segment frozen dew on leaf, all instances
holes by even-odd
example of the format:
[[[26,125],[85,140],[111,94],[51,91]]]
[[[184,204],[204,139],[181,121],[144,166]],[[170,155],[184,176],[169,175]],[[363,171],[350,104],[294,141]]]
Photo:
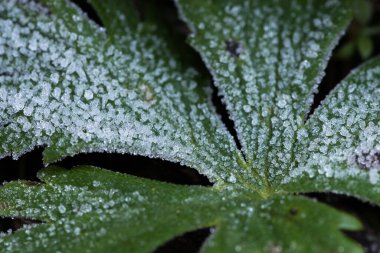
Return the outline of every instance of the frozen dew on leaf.
[[[0,61],[0,68],[10,75],[1,75],[0,104],[0,128],[0,137],[7,140],[0,144],[0,157],[12,154],[15,158],[38,145],[47,145],[44,155],[45,162],[49,163],[80,152],[101,151],[138,154],[153,157],[157,157],[181,163],[197,169],[214,181],[228,181],[228,175],[223,171],[227,168],[237,171],[239,154],[234,143],[216,114],[202,85],[203,81],[197,71],[181,62],[177,56],[171,53],[165,38],[154,24],[142,25],[122,24],[123,29],[113,44],[108,42],[106,33],[89,20],[77,7],[65,1],[57,1],[47,2],[41,5],[32,1],[5,1],[0,8],[0,46],[2,54]],[[230,155],[229,159],[222,160],[217,158],[222,152]],[[61,14],[66,11],[74,14],[71,18]],[[124,15],[120,14],[121,22],[125,22]],[[45,12],[37,11],[41,8],[47,8]],[[220,144],[216,147],[210,140]],[[210,170],[217,165],[218,170]],[[74,19],[75,25],[70,24]]]
[[[38,4],[27,1],[13,1],[2,5],[3,17],[0,21],[2,55],[1,64],[9,75],[2,75],[1,100],[1,132],[4,137],[19,142],[2,142],[1,156],[12,154],[16,157],[37,145],[46,145],[45,158],[47,163],[78,152],[93,151],[116,151],[164,158],[194,167],[214,181],[234,183],[240,181],[247,181],[260,186],[290,181],[307,171],[311,177],[317,173],[330,177],[339,177],[351,173],[371,173],[371,183],[376,181],[377,169],[360,172],[355,167],[342,172],[329,165],[320,168],[320,164],[336,159],[343,163],[353,158],[353,150],[337,150],[334,155],[328,145],[309,144],[307,140],[316,130],[303,127],[303,121],[327,57],[339,34],[348,21],[349,13],[339,1],[300,4],[295,1],[289,4],[272,1],[277,4],[249,2],[218,6],[218,12],[206,22],[199,19],[207,9],[207,5],[201,6],[196,13],[187,13],[197,29],[191,43],[198,49],[213,75],[236,126],[247,162],[242,157],[208,101],[207,94],[202,91],[195,79],[198,75],[194,69],[183,67],[176,57],[170,57],[166,42],[155,31],[156,27],[126,26],[118,32],[113,44],[107,42],[106,33],[90,22],[74,7],[63,3],[46,3],[47,8],[56,8],[62,5],[76,13],[72,18],[79,25],[72,27],[66,17],[53,15],[47,11],[37,13]],[[345,122],[337,120],[322,126],[322,133],[329,137],[337,135],[350,140],[356,115],[351,115]],[[307,156],[297,152],[297,144],[305,141]],[[335,17],[327,14],[336,9],[342,14]],[[245,16],[246,9],[254,9],[252,15]],[[338,113],[344,116],[348,108],[341,108]],[[346,124],[336,132],[335,126]],[[122,15],[118,15],[119,21],[125,21]],[[357,159],[361,165],[369,162]],[[35,21],[26,25],[27,18]],[[203,43],[200,38],[205,39],[211,43]],[[322,157],[330,151],[331,157]],[[223,26],[217,20],[221,16]],[[289,7],[295,12],[286,12]]]
[[[211,188],[176,186],[83,167],[67,171],[56,168],[40,173],[43,184],[33,187],[15,181],[0,189],[7,207],[0,209],[2,215],[15,215],[39,218],[47,223],[1,238],[0,246],[7,250],[27,245],[32,249],[85,245],[85,249],[93,249],[105,242],[113,247],[122,241],[131,251],[150,252],[174,236],[195,229],[214,226],[216,230],[203,247],[204,252],[259,252],[263,250],[293,252],[359,251],[359,247],[341,234],[340,229],[359,229],[361,224],[350,216],[293,193],[312,191],[335,191],[358,196],[380,204],[378,156],[379,144],[378,96],[379,63],[374,62],[360,69],[338,87],[305,124],[305,118],[329,55],[350,18],[349,1],[231,1],[227,2],[196,0],[177,3],[183,17],[192,28],[191,43],[199,52],[213,76],[231,118],[234,122],[242,148],[241,153],[211,105],[210,90],[203,86],[207,81],[170,49],[170,37],[153,22],[138,22],[114,6],[103,1],[92,0],[105,25],[103,30],[87,19],[75,5],[65,1],[43,1],[43,6],[33,1],[19,0],[0,3],[0,70],[0,120],[0,150],[0,156],[12,155],[16,157],[39,145],[45,145],[44,157],[46,164],[80,152],[102,151],[138,154],[182,163],[198,170],[216,184]],[[304,227],[311,228],[312,234],[304,233]],[[320,239],[320,244],[303,243]],[[322,237],[327,229],[330,235],[328,239]],[[135,240],[137,235],[150,240]],[[57,237],[67,241],[57,243]],[[26,233],[28,240],[20,240]]]
[[[61,205],[60,206],[59,204],[58,209],[61,214],[63,214],[67,211],[66,210],[65,206]]]
[[[380,92],[377,84],[374,80],[380,78],[380,67],[378,67],[378,60],[373,60],[354,71],[334,90],[322,105],[311,117],[304,130],[308,138],[299,138],[299,149],[298,154],[302,163],[290,173],[290,177],[285,177],[283,182],[287,182],[295,178],[301,177],[306,173],[309,177],[318,179],[320,175],[327,177],[344,180],[358,180],[359,178],[370,183],[373,192],[380,191],[378,186],[380,169],[379,153],[380,149],[379,142],[380,143],[379,99]]]
[[[330,178],[346,172],[335,172],[335,167],[329,165],[327,153],[331,150],[328,146],[320,144],[315,146],[326,155],[326,159],[321,160],[309,142],[312,132],[303,125],[313,99],[313,95],[321,79],[329,56],[350,20],[350,5],[348,1],[281,1],[247,1],[243,2],[233,1],[226,4],[222,1],[216,3],[196,1],[190,3],[182,2],[178,4],[183,18],[189,23],[193,32],[191,43],[199,52],[213,75],[215,83],[223,98],[230,116],[236,127],[238,138],[242,145],[242,150],[252,170],[267,181],[265,185],[270,185],[275,188],[285,182],[296,181],[301,166],[307,162],[327,165],[318,167],[311,164],[306,166],[312,175],[319,173]],[[350,130],[349,126],[340,129],[340,136],[348,135]],[[216,10],[214,15],[207,14],[210,9]],[[343,121],[347,118],[343,111],[340,115]],[[305,153],[310,156],[301,156],[300,153]],[[343,162],[348,162],[345,156]],[[208,21],[204,22],[206,16]]]

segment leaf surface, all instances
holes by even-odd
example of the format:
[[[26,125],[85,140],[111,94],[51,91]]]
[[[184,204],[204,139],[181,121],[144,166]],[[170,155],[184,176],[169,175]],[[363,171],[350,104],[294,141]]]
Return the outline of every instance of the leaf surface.
[[[296,191],[331,191],[351,195],[380,204],[380,180],[379,176],[380,162],[380,59],[376,58],[364,64],[355,70],[336,87],[312,116],[298,137],[297,158],[298,164],[283,181],[283,187],[289,187]]]
[[[2,1],[0,7],[0,156],[12,155],[16,157],[40,145],[45,145],[44,162],[50,163],[76,153],[101,151],[138,154],[178,162],[196,169],[215,183],[212,188],[171,185],[114,173],[91,167],[80,167],[69,170],[53,167],[43,170],[39,175],[43,182],[35,186],[23,181],[11,182],[0,188],[0,217],[22,217],[43,222],[0,238],[0,250],[26,252],[56,251],[69,252],[103,252],[110,249],[117,252],[150,252],[177,235],[201,228],[212,227],[212,233],[202,248],[202,252],[363,252],[362,248],[342,234],[341,229],[354,230],[361,228],[358,219],[298,194],[311,191],[344,193],[379,203],[378,174],[379,170],[378,109],[379,60],[375,60],[357,70],[338,86],[308,121],[306,116],[329,54],[350,20],[352,14],[350,1],[290,1],[177,1],[177,5],[192,31],[190,43],[200,54],[212,74],[233,121],[243,148],[239,150],[212,106],[207,80],[176,50],[175,41],[149,6],[145,21],[140,21],[131,1],[89,1],[100,16],[104,28],[94,23],[73,4],[66,0],[46,1]]]
[[[351,18],[350,1],[280,1],[276,0],[264,1],[228,1],[196,0],[194,1],[178,1],[178,6],[193,32],[190,43],[199,51],[213,76],[233,121],[246,158],[252,169],[267,179],[267,185],[278,185],[285,172],[293,167],[295,154],[294,145],[298,130],[302,126],[313,100],[313,94],[322,77],[330,53]]]
[[[170,50],[162,32],[158,32],[155,23],[145,23],[127,22],[131,17],[120,12],[115,1],[102,17],[107,26],[107,33],[88,19],[75,5],[63,0],[46,1],[41,5],[34,2],[2,1],[0,26],[2,37],[0,42],[1,52],[0,66],[5,74],[0,76],[1,85],[0,90],[0,157],[12,154],[15,158],[39,145],[47,145],[43,155],[46,164],[80,152],[91,152],[100,151],[138,154],[153,157],[159,157],[184,164],[197,169],[215,182],[227,181],[232,174],[241,174],[238,169],[238,161],[242,159],[232,139],[216,114],[209,99],[206,82],[195,69],[187,66]],[[124,28],[117,30],[114,23],[108,24],[107,15],[118,17],[117,25]]]
[[[356,229],[361,226],[355,219],[324,205],[300,196],[278,196],[269,200],[262,200],[256,195],[227,190],[221,191],[210,187],[182,186],[163,183],[107,171],[93,167],[82,166],[69,170],[53,167],[40,171],[39,178],[44,182],[34,185],[27,181],[14,181],[3,186],[0,190],[1,216],[9,216],[24,217],[45,223],[27,227],[0,238],[0,251],[11,252],[102,252],[109,250],[116,252],[150,252],[173,236],[192,230],[207,227],[214,227],[213,233],[204,246],[202,252],[272,252],[276,249],[286,252],[344,252],[361,252],[356,244],[344,237],[338,229]],[[326,239],[323,232],[329,229],[329,237]],[[302,243],[305,241],[317,241],[318,243]],[[307,226],[308,234],[303,233]],[[322,218],[320,212],[325,214]],[[338,246],[336,240],[341,242]]]

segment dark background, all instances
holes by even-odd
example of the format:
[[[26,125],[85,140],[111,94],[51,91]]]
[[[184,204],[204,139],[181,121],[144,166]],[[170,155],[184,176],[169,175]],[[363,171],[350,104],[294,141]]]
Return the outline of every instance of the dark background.
[[[143,177],[178,184],[211,186],[212,184],[195,170],[178,164],[157,159],[151,159],[139,156],[104,153],[94,153],[92,154],[80,154],[66,159],[56,164],[68,168],[77,165],[92,165],[101,167],[111,170]],[[311,112],[318,106],[321,100],[354,68],[369,58],[380,54],[380,32],[367,35],[373,47],[368,56],[364,56],[355,46],[353,50],[345,50],[348,44],[356,44],[360,37],[371,27],[380,27],[380,0],[375,0],[371,2],[372,17],[367,23],[360,22],[360,15],[353,21],[344,37],[340,40],[339,44],[334,51],[319,89],[319,93],[315,97]],[[340,195],[315,193],[306,195],[310,198],[314,198],[352,214],[360,219],[364,225],[364,230],[356,232],[345,232],[351,237],[361,243],[368,253],[380,253],[380,207],[365,203],[355,198]],[[225,107],[217,95],[217,90],[213,84],[212,79],[197,53],[185,44],[186,37],[188,30],[185,24],[179,20],[177,11],[170,0],[157,1],[157,6],[162,14],[162,18],[176,38],[190,54],[197,68],[210,77],[210,84],[213,89],[213,102],[230,132],[236,137],[233,122],[229,120]],[[0,182],[21,179],[37,181],[36,174],[43,167],[42,160],[42,146],[24,155],[16,161],[8,157],[0,161]],[[197,252],[203,242],[209,234],[209,229],[203,229],[184,234],[161,246],[156,252]],[[0,218],[0,231],[16,230],[24,224],[36,222],[17,218]],[[96,22],[101,25],[100,21],[93,9],[83,0],[76,0],[75,2]],[[141,1],[135,1],[137,8]]]

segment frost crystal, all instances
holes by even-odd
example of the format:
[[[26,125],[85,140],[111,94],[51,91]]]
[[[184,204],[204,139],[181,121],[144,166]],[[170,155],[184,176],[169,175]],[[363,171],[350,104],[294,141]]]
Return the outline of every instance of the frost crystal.
[[[60,206],[59,204],[58,209],[61,214],[63,214],[67,211],[66,210],[65,206],[61,205]]]

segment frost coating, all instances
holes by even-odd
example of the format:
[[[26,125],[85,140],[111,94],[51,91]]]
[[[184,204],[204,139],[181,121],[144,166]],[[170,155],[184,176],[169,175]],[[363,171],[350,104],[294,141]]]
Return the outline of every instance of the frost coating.
[[[350,19],[350,1],[333,0],[329,1],[283,1],[279,0],[261,1],[213,1],[196,0],[192,1],[178,1],[183,17],[191,26],[193,33],[191,43],[200,53],[211,71],[237,130],[238,137],[243,146],[243,150],[252,168],[274,185],[279,184],[283,176],[296,165],[294,147],[298,132],[302,126],[312,100],[312,95],[321,79],[328,56]]]
[[[339,31],[346,23],[347,19],[335,13],[335,8],[345,13],[339,1],[294,1],[292,7],[297,15],[293,17],[284,0],[245,6],[248,1],[222,7],[226,34],[234,37],[215,41],[200,41],[198,45],[211,48],[205,58],[211,70],[215,66],[215,75],[231,111],[236,111],[240,138],[251,138],[256,153],[249,154],[250,142],[244,139],[247,162],[243,161],[211,107],[196,80],[195,70],[181,67],[178,60],[169,53],[164,42],[155,29],[139,25],[132,29],[128,26],[110,39],[80,14],[65,15],[74,11],[58,0],[53,3],[46,1],[49,9],[41,18],[27,7],[13,6],[13,1],[1,8],[0,31],[10,32],[8,26],[19,35],[0,37],[5,57],[0,66],[10,68],[2,74],[0,101],[5,111],[0,117],[3,130],[0,141],[5,153],[12,152],[17,155],[38,144],[49,144],[44,156],[51,160],[77,152],[100,150],[138,153],[183,162],[198,169],[214,180],[222,179],[231,184],[208,188],[176,186],[83,167],[67,171],[54,168],[40,173],[42,184],[30,186],[25,182],[17,181],[0,188],[0,216],[27,216],[47,222],[38,226],[24,229],[10,236],[0,237],[0,246],[7,251],[28,247],[32,253],[48,248],[58,252],[63,246],[76,247],[78,252],[94,249],[122,244],[130,252],[152,252],[154,248],[178,234],[203,227],[215,226],[215,232],[205,245],[204,252],[252,252],[273,251],[294,252],[360,252],[359,247],[345,237],[339,229],[357,229],[361,226],[355,219],[314,201],[286,193],[277,183],[300,182],[303,177],[312,177],[316,186],[323,180],[329,183],[352,176],[364,185],[361,197],[380,202],[378,188],[367,186],[378,182],[378,123],[375,116],[363,119],[359,141],[353,141],[356,117],[347,117],[351,109],[362,108],[367,114],[380,115],[367,103],[376,103],[379,94],[373,93],[363,108],[356,101],[362,96],[375,90],[376,85],[366,85],[379,77],[375,67],[358,74],[369,77],[357,81],[360,91],[355,98],[355,85],[348,93],[345,86],[329,99],[342,102],[318,111],[305,126],[303,118],[313,85],[319,79],[320,65]],[[351,181],[343,180],[345,193],[353,194]],[[201,30],[212,31],[206,19],[196,26]],[[253,7],[255,23],[243,23],[248,27],[238,27],[240,21],[251,21]],[[256,33],[249,33],[247,39],[237,37],[250,28]],[[128,17],[111,14],[112,20],[124,21]],[[27,25],[26,18],[37,19],[37,25]],[[332,183],[330,188],[317,188],[324,191],[338,189]],[[337,141],[331,146],[324,145],[328,139]],[[259,46],[252,51],[250,39]],[[15,145],[4,139],[10,136],[15,140]],[[347,96],[352,104],[345,108]],[[112,31],[106,23],[107,36]],[[298,186],[296,193],[302,192],[304,188]],[[55,54],[48,50],[58,47]],[[294,44],[288,45],[289,37]],[[249,11],[243,19],[244,10]]]
[[[114,45],[108,42],[105,32],[88,21],[76,7],[63,1],[46,1],[46,7],[42,7],[31,1],[2,1],[0,5],[0,123],[0,156],[11,155],[16,157],[38,145],[49,145],[45,151],[45,161],[50,162],[68,155],[89,151],[125,152],[161,158],[182,163],[195,168],[213,180],[227,180],[229,175],[222,171],[228,169],[238,173],[237,165],[238,153],[232,139],[216,116],[205,91],[199,84],[200,77],[195,70],[181,65],[177,58],[169,51],[164,38],[159,36],[154,25],[130,27],[125,22],[124,35],[118,37],[121,42]],[[48,9],[44,12],[36,11],[42,8]]]
[[[379,58],[364,65],[355,71],[334,90],[310,119],[303,132],[298,137],[299,144],[297,159],[300,165],[291,172],[289,176],[284,178],[285,183],[306,175],[318,181],[324,178],[346,179],[347,183],[351,179],[359,180],[363,179],[377,186],[379,182],[380,164],[380,94],[379,83],[380,75]],[[374,187],[373,191],[379,191],[378,187]]]
[[[357,115],[344,118],[350,107],[342,107],[335,113],[334,100],[329,105],[339,119],[321,118],[321,125],[303,124],[303,118],[308,108],[315,85],[319,81],[326,57],[348,19],[349,14],[343,1],[313,1],[285,3],[273,0],[267,3],[249,1],[224,4],[207,2],[199,8],[188,8],[197,12],[183,12],[192,19],[194,35],[192,40],[213,73],[237,128],[247,161],[243,160],[232,140],[216,115],[203,88],[199,83],[200,77],[195,70],[182,65],[168,49],[168,45],[153,25],[126,25],[109,41],[104,31],[88,21],[75,7],[63,1],[46,2],[46,8],[29,1],[7,1],[1,5],[0,36],[0,82],[0,124],[1,156],[12,154],[16,157],[38,145],[48,145],[44,155],[47,162],[80,152],[105,151],[130,152],[179,162],[195,168],[213,180],[232,183],[247,182],[256,190],[264,185],[275,188],[279,183],[289,182],[306,174],[310,176],[321,175],[326,178],[343,178],[348,175],[365,177],[374,185],[378,180],[378,147],[375,141],[378,121],[356,123]],[[346,141],[344,147],[324,145],[324,141],[334,141],[334,135],[349,141],[360,130],[360,142]],[[348,88],[349,93],[357,90],[356,86],[378,77],[374,69]],[[202,13],[212,7],[218,9],[217,15],[204,19]],[[343,170],[336,170],[334,163],[351,166]],[[117,22],[127,22],[125,16],[117,12]],[[367,106],[352,104],[368,114]],[[322,132],[321,140],[313,136],[318,132]],[[249,16],[245,10],[255,10]],[[185,10],[189,3],[182,3]],[[64,15],[68,9],[72,15]],[[376,99],[372,96],[366,103]],[[341,15],[332,15],[338,10]],[[222,23],[215,21],[221,17]]]

